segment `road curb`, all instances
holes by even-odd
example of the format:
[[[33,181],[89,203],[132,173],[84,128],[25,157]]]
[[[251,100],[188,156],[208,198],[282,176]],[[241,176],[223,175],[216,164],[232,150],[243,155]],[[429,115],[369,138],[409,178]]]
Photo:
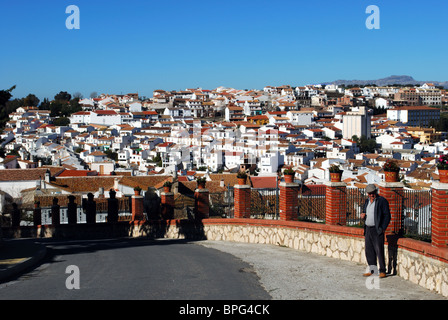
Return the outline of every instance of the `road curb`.
[[[25,270],[40,262],[45,256],[47,251],[46,246],[42,245],[39,245],[40,248],[30,257],[19,263],[17,263],[10,267],[4,270],[0,270],[0,282],[2,282],[14,276],[19,274]]]

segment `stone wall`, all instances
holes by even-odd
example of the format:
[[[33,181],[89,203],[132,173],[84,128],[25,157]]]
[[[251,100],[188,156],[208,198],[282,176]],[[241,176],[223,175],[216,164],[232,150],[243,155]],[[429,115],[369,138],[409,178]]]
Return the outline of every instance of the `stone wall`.
[[[356,238],[306,230],[277,227],[254,226],[248,225],[207,225],[204,227],[205,231],[205,235],[208,240],[229,241],[263,244],[269,244],[283,246],[306,252],[318,254],[338,259],[360,263],[365,263],[364,248],[364,240],[360,238]]]
[[[448,298],[448,268],[447,263],[439,261],[435,259],[424,256],[420,254],[403,249],[399,249],[397,259],[398,275],[403,278],[430,290],[435,291]]]

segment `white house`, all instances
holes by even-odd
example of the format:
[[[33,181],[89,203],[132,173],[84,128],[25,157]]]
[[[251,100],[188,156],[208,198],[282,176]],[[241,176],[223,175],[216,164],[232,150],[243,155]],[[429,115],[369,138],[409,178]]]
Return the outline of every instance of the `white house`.
[[[93,162],[89,164],[91,170],[97,171],[99,174],[104,175],[110,175],[115,169],[115,165],[113,161],[103,161],[101,162]]]
[[[81,111],[74,113],[69,117],[70,123],[70,124],[81,123],[90,124],[91,122],[91,118],[90,111]]]
[[[260,158],[258,163],[259,173],[262,174],[269,174],[276,173],[278,169],[280,162],[284,162],[279,160],[281,156],[279,152],[267,152],[265,153]]]
[[[327,151],[326,156],[327,158],[334,159],[341,159],[345,160],[352,159],[354,158],[354,154],[353,150],[347,148],[333,147],[331,151]]]
[[[104,161],[107,157],[106,154],[101,151],[94,151],[87,155],[87,156],[85,160],[87,163],[100,162]]]
[[[240,165],[244,163],[244,153],[242,152],[229,151],[225,151],[224,156],[224,165],[229,169],[235,168],[239,168]]]
[[[113,125],[122,124],[122,119],[120,114],[113,110],[97,110],[90,113],[91,117],[90,122],[92,124],[97,124],[109,126]]]
[[[380,97],[375,99],[375,106],[376,108],[380,108],[389,109],[390,108],[390,104],[388,99],[382,98]]]
[[[296,125],[309,125],[312,123],[313,119],[314,116],[312,111],[301,111],[291,110],[293,111],[289,111],[286,113],[286,117],[289,118],[291,124]]]
[[[129,112],[142,112],[142,104],[139,102],[134,102],[129,105]]]
[[[203,159],[205,166],[207,166],[213,172],[215,172],[219,170],[223,165],[223,151],[221,150],[213,149],[212,151],[203,155]]]

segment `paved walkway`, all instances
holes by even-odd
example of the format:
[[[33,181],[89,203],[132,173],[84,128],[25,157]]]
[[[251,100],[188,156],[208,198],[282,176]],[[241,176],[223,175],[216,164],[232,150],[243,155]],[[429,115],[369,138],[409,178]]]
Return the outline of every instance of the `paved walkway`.
[[[365,272],[365,266],[358,264],[304,252],[288,248],[271,245],[263,245],[206,240],[194,243],[232,254],[253,266],[252,270],[240,270],[244,272],[255,272],[268,293],[276,300],[448,300],[443,296],[425,289],[397,276],[390,276],[384,279],[375,279],[379,282],[371,281],[361,275]],[[37,264],[44,258],[46,251],[45,247],[32,239],[15,239],[0,241],[0,282],[3,282]],[[373,287],[377,284],[377,288]]]
[[[241,243],[217,241],[200,241],[199,244],[231,254],[252,265],[262,284],[274,300],[448,300],[441,295],[430,291],[397,276],[389,276],[382,279],[366,278],[361,275],[365,272],[366,266],[310,253],[305,253],[294,249],[270,245]],[[377,283],[379,288],[374,288]]]

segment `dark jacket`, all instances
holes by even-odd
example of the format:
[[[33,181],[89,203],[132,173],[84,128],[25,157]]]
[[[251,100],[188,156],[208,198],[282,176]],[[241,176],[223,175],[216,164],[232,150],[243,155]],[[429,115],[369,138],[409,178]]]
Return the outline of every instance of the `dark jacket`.
[[[374,215],[374,220],[377,233],[379,234],[384,233],[390,223],[391,217],[388,200],[381,196],[377,196],[375,204]],[[363,213],[366,213],[366,209],[368,204],[370,200],[366,198],[366,200],[363,207]]]

